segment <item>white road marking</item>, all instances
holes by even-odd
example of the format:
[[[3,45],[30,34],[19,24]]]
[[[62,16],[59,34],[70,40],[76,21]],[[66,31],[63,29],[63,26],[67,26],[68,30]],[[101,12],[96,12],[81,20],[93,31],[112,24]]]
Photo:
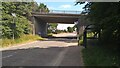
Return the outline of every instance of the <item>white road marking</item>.
[[[13,56],[18,52],[13,52],[13,53],[7,56],[1,58],[3,59],[8,58]]]
[[[14,55],[9,55],[1,58],[4,58],[2,59],[8,58],[13,56]]]
[[[49,64],[46,66],[59,66],[63,59],[65,55],[68,50],[69,49],[64,49],[66,50],[61,51],[59,55],[58,55],[56,59],[55,59]]]

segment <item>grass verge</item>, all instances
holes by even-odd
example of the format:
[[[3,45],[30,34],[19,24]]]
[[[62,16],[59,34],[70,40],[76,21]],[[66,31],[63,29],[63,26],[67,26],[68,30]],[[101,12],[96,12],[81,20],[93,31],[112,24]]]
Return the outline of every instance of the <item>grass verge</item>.
[[[2,46],[0,48],[2,48],[12,46],[18,44],[26,43],[29,42],[37,40],[42,40],[44,39],[37,35],[33,36],[34,35],[24,35],[19,38],[14,40],[12,39],[2,39],[2,41],[0,41],[1,44],[2,42]]]
[[[83,59],[85,66],[119,66],[120,68],[120,58],[119,47],[118,49],[117,45],[98,45],[94,44],[94,45],[88,43],[88,44],[87,48],[82,50],[83,58]]]
[[[49,37],[53,37],[53,33],[48,33],[47,36]]]

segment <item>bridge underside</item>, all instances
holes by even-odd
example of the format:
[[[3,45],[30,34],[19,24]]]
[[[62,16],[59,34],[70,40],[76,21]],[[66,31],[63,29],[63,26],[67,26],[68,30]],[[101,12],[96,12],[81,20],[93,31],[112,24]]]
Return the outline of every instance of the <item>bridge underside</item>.
[[[74,22],[78,21],[78,20],[81,15],[79,14],[63,14],[57,13],[59,14],[55,13],[40,13],[36,12],[31,14],[34,16],[32,16],[34,21],[35,27],[35,32],[36,34],[40,34],[42,37],[46,37],[47,35],[47,23],[57,23],[70,24],[74,24]]]
[[[79,19],[74,18],[70,18],[62,17],[36,17],[36,19],[42,20],[48,23],[56,23],[69,24],[75,24],[73,23]]]
[[[78,21],[78,19],[80,16],[80,14],[67,14],[53,13],[46,14],[44,13],[45,14],[37,13],[33,13],[33,16],[37,18],[38,19],[42,20],[48,23],[59,23],[70,24],[74,24],[75,21]]]

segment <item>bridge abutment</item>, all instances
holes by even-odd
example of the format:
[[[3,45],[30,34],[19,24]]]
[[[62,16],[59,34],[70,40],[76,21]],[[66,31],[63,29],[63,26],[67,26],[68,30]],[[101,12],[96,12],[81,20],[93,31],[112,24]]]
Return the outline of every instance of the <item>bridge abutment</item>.
[[[35,34],[42,36],[40,37],[47,37],[47,22],[44,21],[40,19],[33,17],[33,19],[35,30],[34,28]]]

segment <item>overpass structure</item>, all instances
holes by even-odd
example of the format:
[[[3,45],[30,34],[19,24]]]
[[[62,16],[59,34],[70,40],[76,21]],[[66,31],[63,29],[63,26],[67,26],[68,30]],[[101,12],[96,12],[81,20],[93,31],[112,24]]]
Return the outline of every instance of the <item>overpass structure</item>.
[[[74,24],[74,22],[79,22],[77,23],[81,22],[79,21],[81,14],[80,13],[82,12],[78,11],[58,11],[54,10],[56,11],[53,10],[48,13],[42,12],[32,12],[32,17],[34,25],[34,31],[35,29],[34,33],[37,34],[41,35],[42,37],[46,37],[47,35],[47,23],[57,23],[70,24]]]

